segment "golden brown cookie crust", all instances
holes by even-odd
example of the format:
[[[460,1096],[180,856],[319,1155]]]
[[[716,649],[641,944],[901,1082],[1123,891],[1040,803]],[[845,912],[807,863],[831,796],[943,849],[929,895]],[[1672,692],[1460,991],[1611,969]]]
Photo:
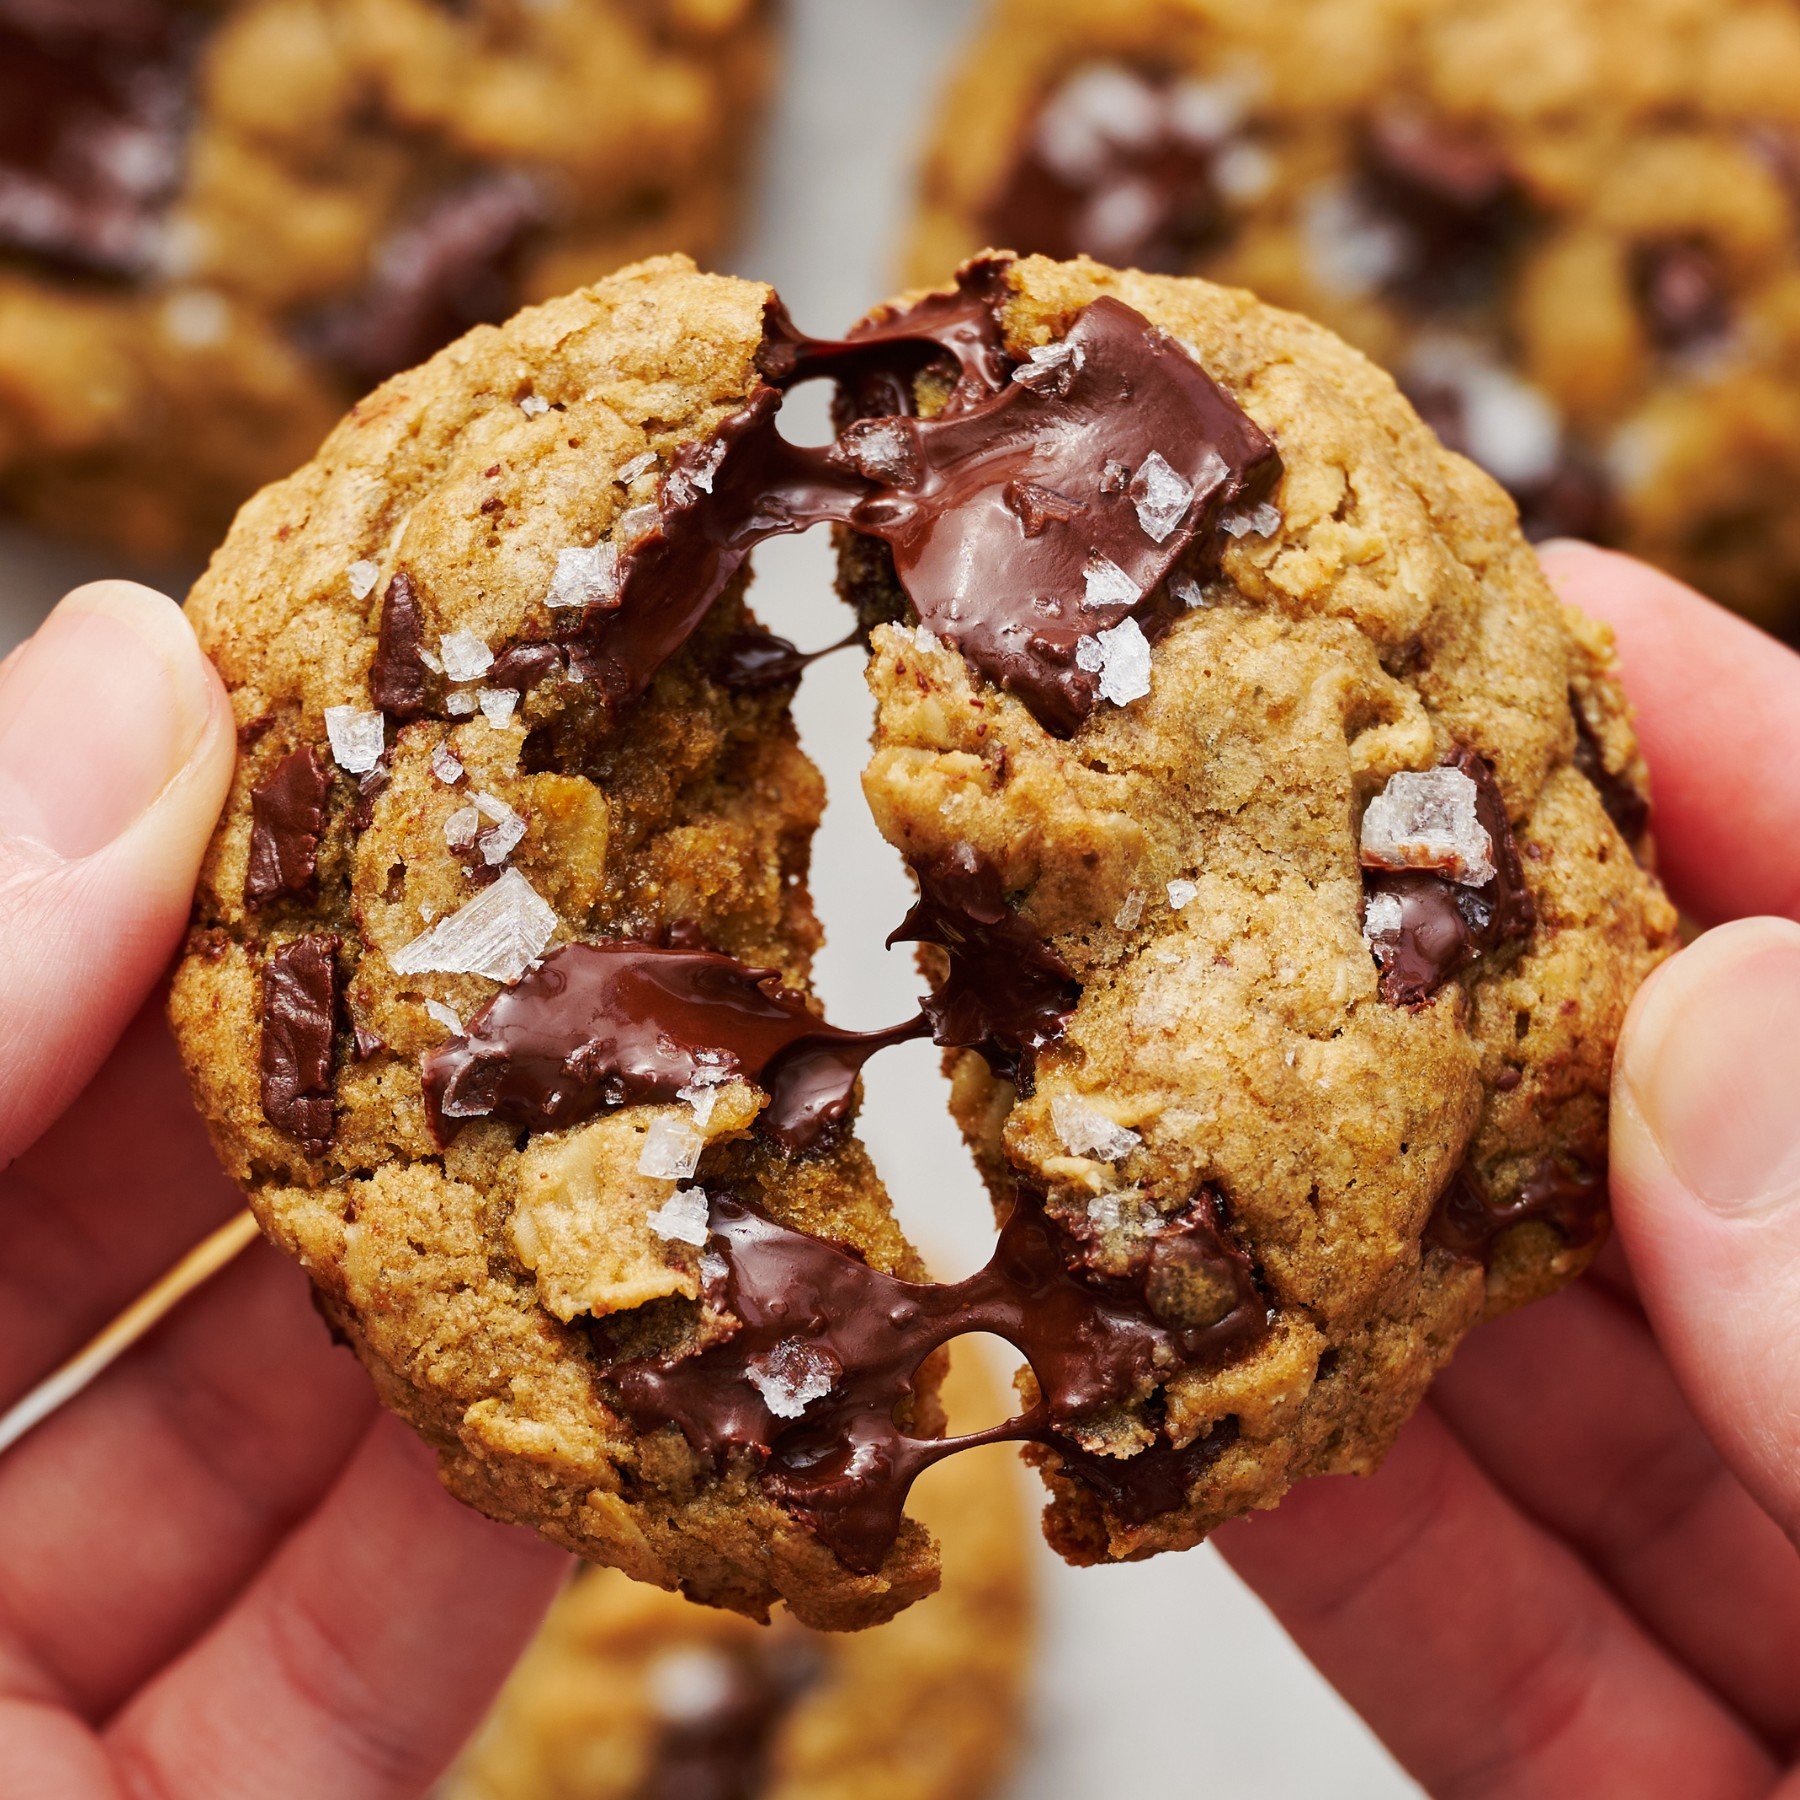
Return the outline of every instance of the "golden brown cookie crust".
[[[1545,496],[1540,530],[1608,538],[1779,631],[1800,631],[1800,529],[1788,500],[1800,470],[1800,140],[1800,19],[1783,0],[1634,0],[1494,0],[1286,0],[1250,7],[1209,0],[993,0],[940,102],[906,261],[912,278],[927,283],[989,241],[1028,251],[995,210],[1044,98],[1089,69],[1145,71],[1198,83],[1198,112],[1230,121],[1217,171],[1219,218],[1166,268],[1243,286],[1332,326],[1419,392],[1450,379],[1507,414],[1487,441],[1532,513],[1543,436],[1560,432],[1572,480],[1603,484],[1603,505]],[[1357,175],[1372,131],[1419,122],[1495,157],[1525,219],[1494,280],[1466,306],[1416,306],[1384,285],[1384,216],[1359,212]],[[1682,291],[1690,308],[1723,307],[1722,329],[1670,347],[1642,298],[1647,258],[1674,248],[1717,292]]]

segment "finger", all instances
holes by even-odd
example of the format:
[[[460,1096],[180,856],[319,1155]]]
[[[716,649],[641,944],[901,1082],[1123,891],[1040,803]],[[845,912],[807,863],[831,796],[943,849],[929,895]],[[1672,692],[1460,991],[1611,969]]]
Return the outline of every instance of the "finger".
[[[1781,919],[1742,920],[1709,933],[1658,971],[1633,1003],[1615,1063],[1612,1141],[1614,1210],[1648,1316],[1691,1405],[1729,1465],[1790,1537],[1800,1541],[1800,1366],[1792,1355],[1794,1320],[1800,1316],[1800,981],[1800,925]]]
[[[378,1419],[334,1491],[209,1637],[132,1701],[107,1735],[130,1792],[182,1795],[184,1800],[238,1800],[250,1770],[259,1800],[414,1800],[440,1773],[491,1700],[567,1571],[567,1557],[521,1529],[498,1526],[448,1498],[435,1479],[430,1454],[393,1419]]]
[[[65,1703],[90,1719],[102,1718],[212,1625],[285,1536],[335,1482],[376,1410],[370,1385],[351,1355],[335,1349],[312,1307],[305,1275],[260,1243],[159,1328],[75,1403],[53,1417],[0,1461],[0,1674],[12,1691]]]
[[[1432,1391],[1433,1404],[1503,1494],[1576,1549],[1661,1641],[1717,1690],[1772,1743],[1800,1731],[1800,1700],[1791,1673],[1800,1663],[1800,1565],[1785,1537],[1730,1472],[1693,1417],[1641,1317],[1585,1284],[1485,1327],[1468,1338]]]
[[[79,590],[65,599],[7,669],[0,683],[0,943],[0,1168],[36,1137],[90,1078],[160,975],[182,932],[199,863],[229,782],[235,746],[228,701],[178,607],[146,589],[111,581]]]
[[[1427,1410],[1412,1421],[1377,1478],[1316,1480],[1292,1492],[1277,1511],[1226,1527],[1215,1540],[1308,1655],[1438,1800],[1586,1800],[1594,1794],[1630,1794],[1638,1800],[1765,1795],[1773,1777],[1769,1758],[1716,1700],[1675,1667],[1610,1600],[1572,1554],[1520,1515],[1486,1482],[1442,1423]]]
[[[160,1277],[189,1248],[243,1207],[242,1197],[220,1169],[192,1103],[157,990],[134,1019],[112,1055],[59,1120],[0,1177],[0,1405],[9,1404],[70,1355]]]
[[[1765,912],[1800,917],[1800,656],[1670,578],[1626,557],[1580,545],[1558,545],[1542,555],[1546,572],[1563,598],[1615,628],[1624,683],[1637,712],[1638,733],[1652,778],[1653,822],[1662,869],[1675,896],[1704,923]]]

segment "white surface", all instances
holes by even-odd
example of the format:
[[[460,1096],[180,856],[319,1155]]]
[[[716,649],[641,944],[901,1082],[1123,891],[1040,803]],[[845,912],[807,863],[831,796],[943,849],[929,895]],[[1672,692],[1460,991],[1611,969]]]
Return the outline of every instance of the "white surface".
[[[1417,1792],[1215,1556],[1204,1551],[1116,1569],[1073,1571],[1042,1553],[1046,1643],[1037,1683],[1036,1730],[1015,1800],[1384,1800]],[[760,216],[737,267],[778,284],[803,328],[839,330],[888,291],[916,146],[936,81],[968,11],[962,0],[793,0],[792,58],[768,157]],[[809,671],[798,706],[806,745],[826,773],[833,802],[815,852],[814,888],[830,934],[818,978],[835,1020],[870,1028],[904,1017],[919,989],[908,952],[878,949],[910,900],[899,865],[871,824],[857,794],[870,710],[855,659],[836,656]],[[872,1065],[863,1130],[909,1226],[951,1276],[978,1265],[992,1241],[987,1204],[946,1114],[935,1050],[915,1043],[885,1054]],[[812,648],[842,635],[825,536],[763,550],[754,602],[768,625]],[[121,570],[98,558],[0,531],[0,643],[11,644],[70,581]]]

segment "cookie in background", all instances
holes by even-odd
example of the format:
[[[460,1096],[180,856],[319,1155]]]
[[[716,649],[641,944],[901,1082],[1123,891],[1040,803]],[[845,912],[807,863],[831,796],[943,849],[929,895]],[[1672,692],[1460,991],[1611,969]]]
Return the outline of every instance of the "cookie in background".
[[[307,457],[348,402],[468,329],[652,252],[712,253],[729,234],[772,65],[772,0],[467,0],[233,0],[218,6],[162,0],[0,0],[0,511],[149,559],[201,556],[219,540],[241,500]]]
[[[1574,535],[1616,545],[1657,563],[1774,630],[1800,634],[1800,10],[1777,0],[1274,0],[1254,8],[1212,0],[995,0],[941,103],[908,264],[921,283],[986,244],[1237,283],[1327,323],[1393,372],[1440,437],[1487,467],[1513,493],[1530,536]]]
[[[937,1594],[886,1626],[852,1635],[810,1633],[783,1614],[769,1627],[699,1607],[606,1570],[587,1570],[572,1584],[438,1800],[835,1800],[978,1800],[997,1791],[1019,1755],[1035,1613],[1027,1542],[1032,1534],[1016,1459],[998,1448],[948,1461],[920,1484],[918,1509],[943,1546],[943,1585]],[[958,1350],[944,1391],[954,1419],[1000,1416],[1000,1385],[989,1363],[968,1345]]]

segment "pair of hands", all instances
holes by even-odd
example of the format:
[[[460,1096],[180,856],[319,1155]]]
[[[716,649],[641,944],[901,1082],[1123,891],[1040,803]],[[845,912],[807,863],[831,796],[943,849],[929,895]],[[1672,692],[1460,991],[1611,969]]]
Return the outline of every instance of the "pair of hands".
[[[1634,1009],[1614,1091],[1614,1203],[1620,1234],[1594,1279],[1471,1338],[1375,1480],[1315,1482],[1218,1541],[1311,1656],[1430,1790],[1454,1796],[1796,1796],[1800,1720],[1800,1358],[1800,924],[1800,838],[1800,659],[1641,566],[1572,546],[1545,558],[1563,592],[1616,626],[1656,785],[1663,865],[1679,901],[1715,931],[1656,976]],[[258,1244],[96,1386],[0,1461],[0,1793],[23,1800],[416,1797],[454,1752],[531,1633],[567,1567],[561,1554],[451,1503],[407,1430],[379,1413],[362,1372],[327,1344],[297,1273]],[[144,591],[111,583],[73,595],[0,673],[0,1407],[26,1390],[241,1203],[213,1163],[154,1001],[230,771],[234,740],[226,700],[174,607]]]

